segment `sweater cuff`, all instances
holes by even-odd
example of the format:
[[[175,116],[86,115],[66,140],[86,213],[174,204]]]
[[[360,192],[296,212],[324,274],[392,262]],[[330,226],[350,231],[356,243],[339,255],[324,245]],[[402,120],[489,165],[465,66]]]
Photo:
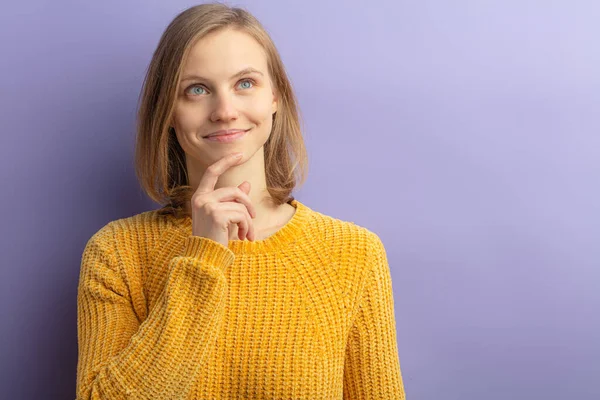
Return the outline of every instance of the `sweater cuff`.
[[[198,258],[202,263],[206,263],[222,269],[224,269],[234,261],[235,255],[229,248],[220,243],[205,237],[190,235],[184,241],[184,248],[182,256],[189,257]]]

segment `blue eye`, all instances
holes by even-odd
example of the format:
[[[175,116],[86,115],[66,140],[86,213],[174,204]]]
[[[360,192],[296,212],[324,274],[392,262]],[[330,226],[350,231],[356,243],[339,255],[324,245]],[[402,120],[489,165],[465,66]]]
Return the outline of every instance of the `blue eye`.
[[[240,83],[244,84],[242,83],[248,83],[253,84],[253,81],[250,79],[245,79],[247,80],[244,80]],[[250,88],[251,86],[249,87],[244,87],[246,88]]]
[[[204,90],[205,89],[200,86],[194,86],[189,89],[191,90],[196,89],[200,89]],[[194,95],[199,95],[203,93],[201,93],[191,93]]]

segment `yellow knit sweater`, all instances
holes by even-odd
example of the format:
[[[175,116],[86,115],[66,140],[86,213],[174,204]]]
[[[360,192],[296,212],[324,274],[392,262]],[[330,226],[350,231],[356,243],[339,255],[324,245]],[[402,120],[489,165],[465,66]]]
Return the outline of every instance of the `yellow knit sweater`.
[[[76,392],[77,399],[372,399],[405,399],[398,355],[391,276],[384,247],[378,236],[366,228],[319,213],[295,199],[289,202],[297,209],[292,219],[271,237],[257,241],[230,240],[227,247],[210,239],[192,235],[192,219],[160,216],[154,210],[110,222],[89,238],[82,256],[77,302],[78,341],[79,349]]]

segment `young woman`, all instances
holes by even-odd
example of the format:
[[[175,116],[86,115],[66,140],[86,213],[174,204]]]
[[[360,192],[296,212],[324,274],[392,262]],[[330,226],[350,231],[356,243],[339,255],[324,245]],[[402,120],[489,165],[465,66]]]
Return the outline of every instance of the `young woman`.
[[[247,11],[217,3],[195,6],[179,14],[166,29],[153,56],[143,88],[138,118],[136,169],[142,185],[151,198],[167,206],[110,222],[89,239],[82,256],[78,295],[78,332],[77,399],[404,399],[404,393],[397,348],[392,283],[385,250],[379,236],[363,227],[316,212],[290,195],[296,184],[295,171],[304,179],[306,160],[295,96],[275,46],[259,22]]]

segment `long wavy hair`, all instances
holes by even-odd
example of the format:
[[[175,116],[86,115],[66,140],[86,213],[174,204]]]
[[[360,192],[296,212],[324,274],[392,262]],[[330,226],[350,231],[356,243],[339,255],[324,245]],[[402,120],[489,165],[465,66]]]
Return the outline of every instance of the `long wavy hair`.
[[[135,170],[141,186],[149,197],[163,206],[157,213],[161,215],[172,215],[178,218],[190,215],[187,206],[196,188],[189,186],[184,152],[170,124],[173,113],[182,70],[190,50],[196,41],[213,32],[227,28],[233,28],[251,35],[266,51],[269,73],[278,97],[278,110],[273,116],[273,124],[270,136],[264,146],[266,185],[274,204],[279,205],[294,199],[291,193],[298,183],[302,185],[306,179],[308,164],[307,154],[302,133],[299,107],[279,53],[269,35],[257,19],[246,10],[219,3],[206,3],[188,8],[174,18],[162,35],[148,67],[140,95],[136,129]]]

